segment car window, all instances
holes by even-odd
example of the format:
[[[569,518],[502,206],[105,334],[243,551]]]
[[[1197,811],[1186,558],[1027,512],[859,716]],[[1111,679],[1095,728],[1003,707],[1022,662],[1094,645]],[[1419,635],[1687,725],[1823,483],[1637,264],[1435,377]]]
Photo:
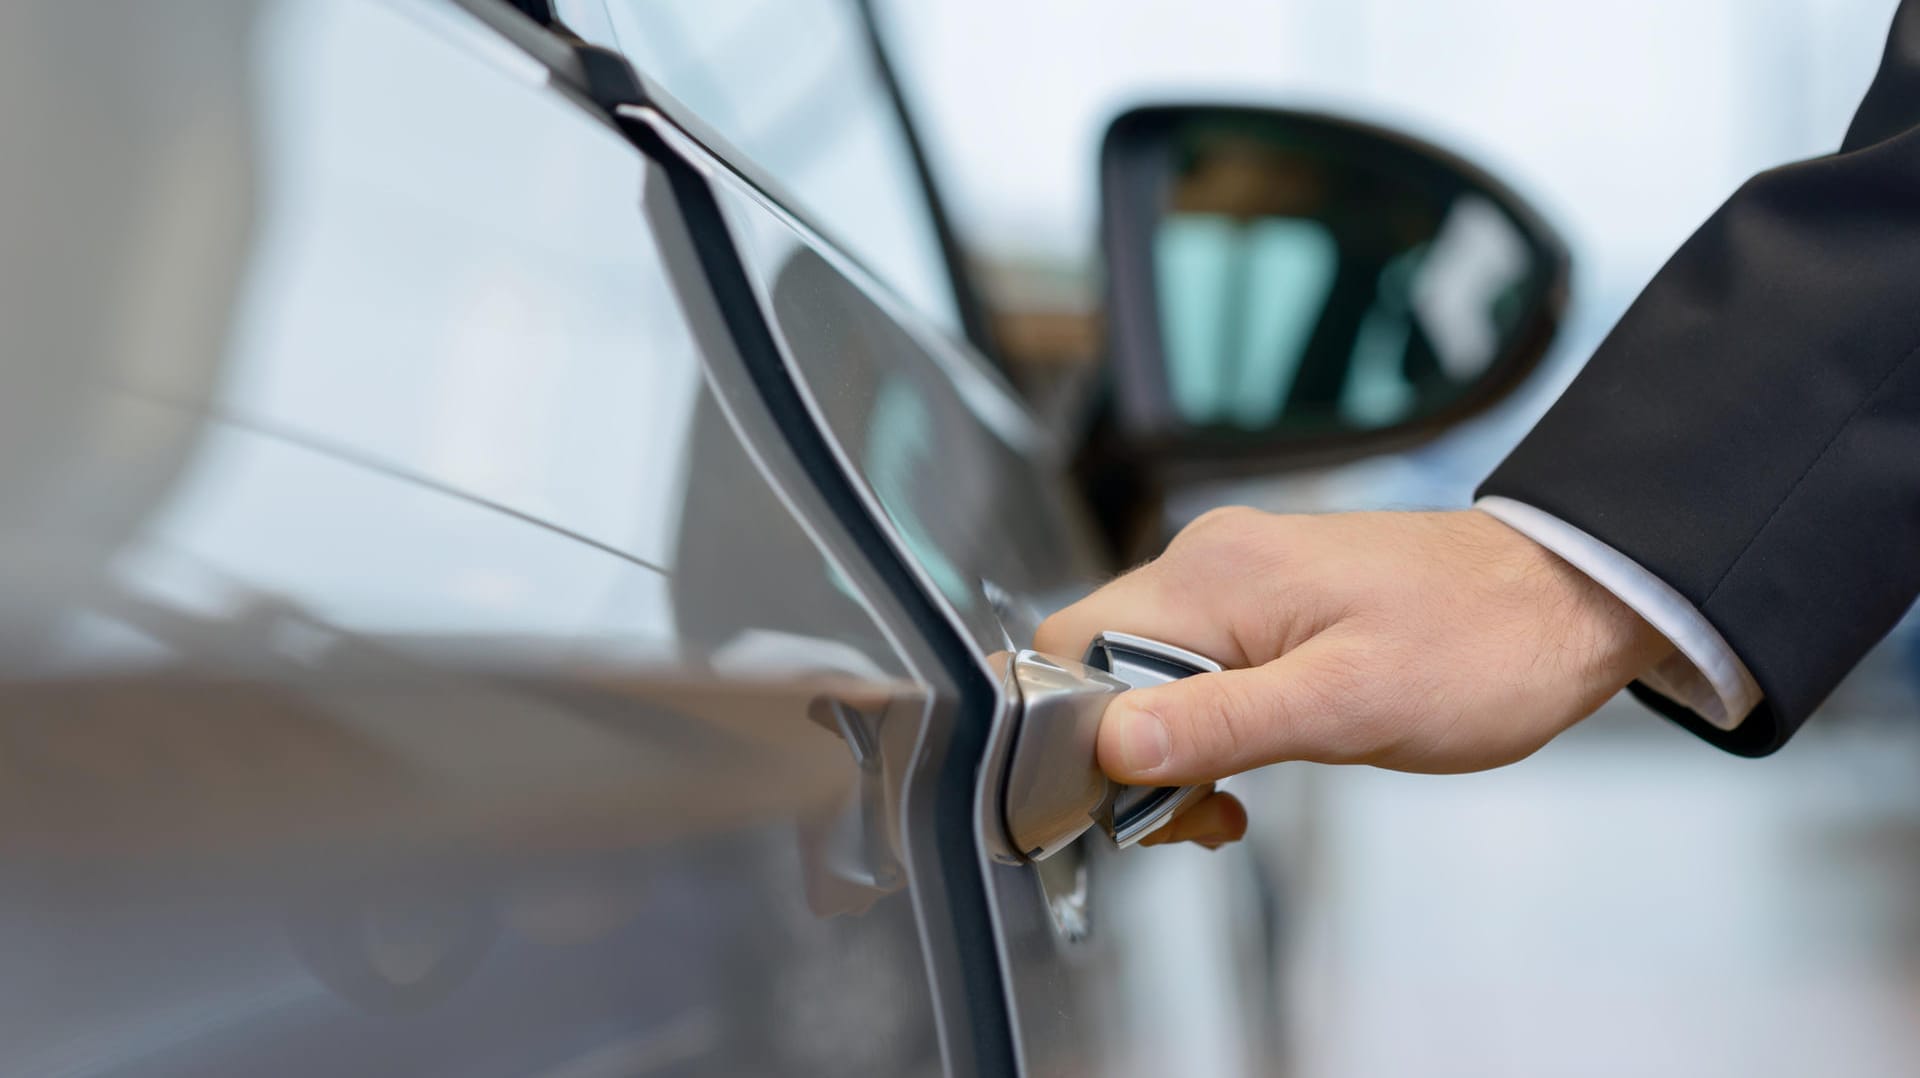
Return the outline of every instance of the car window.
[[[781,184],[801,205],[795,208],[812,219],[891,288],[948,329],[960,329],[954,289],[903,124],[870,51],[862,14],[852,0],[760,0],[730,3],[605,0],[620,47],[640,69]]]

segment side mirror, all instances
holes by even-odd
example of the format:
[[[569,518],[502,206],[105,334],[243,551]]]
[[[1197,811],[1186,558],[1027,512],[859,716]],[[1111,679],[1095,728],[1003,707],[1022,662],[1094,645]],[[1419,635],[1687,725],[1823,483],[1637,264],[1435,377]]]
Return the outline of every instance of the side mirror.
[[[1567,297],[1569,261],[1565,246],[1541,217],[1495,179],[1451,154],[1402,134],[1328,116],[1273,109],[1213,106],[1156,106],[1129,111],[1111,125],[1102,151],[1103,238],[1109,277],[1109,323],[1115,397],[1111,431],[1122,454],[1166,478],[1206,478],[1336,462],[1415,443],[1504,397],[1537,366],[1556,330]]]

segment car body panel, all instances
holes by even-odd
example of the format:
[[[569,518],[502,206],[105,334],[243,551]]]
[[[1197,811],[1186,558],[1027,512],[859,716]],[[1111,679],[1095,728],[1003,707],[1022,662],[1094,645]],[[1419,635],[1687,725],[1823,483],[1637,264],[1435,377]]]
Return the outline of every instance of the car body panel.
[[[14,959],[0,979],[0,1070],[30,1074],[203,1073],[1126,1074],[1184,1059],[1224,1074],[1248,1028],[1178,1001],[1214,999],[1259,953],[1207,967],[1141,936],[1218,945],[1246,922],[1242,914],[1168,930],[1211,896],[1247,894],[1243,858],[1230,852],[1177,876],[1086,841],[1039,868],[995,855],[997,810],[976,797],[989,748],[1016,716],[991,662],[1102,573],[1053,438],[938,311],[869,272],[726,148],[648,110],[608,116],[559,71],[567,46],[481,0],[193,0],[168,6],[25,4],[0,13],[0,130],[17,153],[0,213],[11,287],[0,291],[11,351],[0,377],[0,796],[0,922]],[[737,267],[746,305],[723,297],[718,264]]]
[[[0,1025],[8,1074],[703,1073],[933,1074],[945,1069],[922,907],[910,802],[917,775],[938,762],[942,683],[903,635],[903,618],[727,365],[738,358],[702,347],[657,230],[673,209],[656,166],[513,47],[457,7],[428,0],[280,0],[105,9],[43,4],[5,16],[8,59],[45,95],[5,106],[34,190],[1,213],[38,272],[7,301],[13,355],[1,371],[8,455],[0,473],[0,571],[8,596],[0,645],[0,742],[6,749],[0,919],[11,945]]]
[[[737,172],[657,114],[634,110],[709,181],[787,369],[892,543],[968,641],[972,659],[991,668],[994,655],[1029,639],[1040,615],[1090,588],[1099,564],[1051,440],[990,368]],[[1211,864],[1186,867],[1183,884],[1155,880],[1155,868],[1091,835],[1041,867],[1003,856],[998,805],[982,804],[978,814],[980,857],[993,907],[996,947],[1024,1073],[1105,1075],[1139,1073],[1143,1060],[1218,1060],[1224,1072],[1257,1068],[1271,1039],[1263,925],[1253,913],[1264,880],[1243,851],[1209,856]],[[1234,920],[1165,929],[1197,909],[1234,909]],[[1130,934],[1143,929],[1183,940],[1193,950],[1142,947]],[[1003,688],[990,721],[1000,730],[1017,721],[1017,702]],[[1208,999],[1211,1012],[1184,1007],[1181,997]],[[1163,1013],[1182,1017],[1179,1029],[1158,1024]],[[1237,999],[1224,986],[1257,988]]]

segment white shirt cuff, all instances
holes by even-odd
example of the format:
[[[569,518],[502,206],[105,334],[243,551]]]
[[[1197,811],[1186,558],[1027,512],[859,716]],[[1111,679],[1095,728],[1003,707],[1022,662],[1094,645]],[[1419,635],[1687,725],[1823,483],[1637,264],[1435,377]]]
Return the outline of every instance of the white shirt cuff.
[[[1593,579],[1643,618],[1674,645],[1675,652],[1640,679],[1645,685],[1689,708],[1719,730],[1736,729],[1764,697],[1749,670],[1697,608],[1666,583],[1612,547],[1560,519],[1524,503],[1501,497],[1482,497],[1474,506],[1543,546]]]

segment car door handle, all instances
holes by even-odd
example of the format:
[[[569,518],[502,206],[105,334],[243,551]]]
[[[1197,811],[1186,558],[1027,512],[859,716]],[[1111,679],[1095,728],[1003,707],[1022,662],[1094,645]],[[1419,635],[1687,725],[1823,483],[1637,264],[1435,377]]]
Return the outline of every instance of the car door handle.
[[[1097,635],[1078,664],[1025,649],[1010,655],[1006,679],[1015,698],[1014,723],[998,802],[1010,847],[1027,860],[1041,860],[1059,851],[1097,823],[1118,847],[1130,846],[1163,825],[1202,788],[1193,786],[1130,786],[1108,780],[1097,764],[1097,733],[1101,716],[1113,698],[1125,691],[1222,669],[1219,664],[1190,651],[1132,634],[1110,632]]]

